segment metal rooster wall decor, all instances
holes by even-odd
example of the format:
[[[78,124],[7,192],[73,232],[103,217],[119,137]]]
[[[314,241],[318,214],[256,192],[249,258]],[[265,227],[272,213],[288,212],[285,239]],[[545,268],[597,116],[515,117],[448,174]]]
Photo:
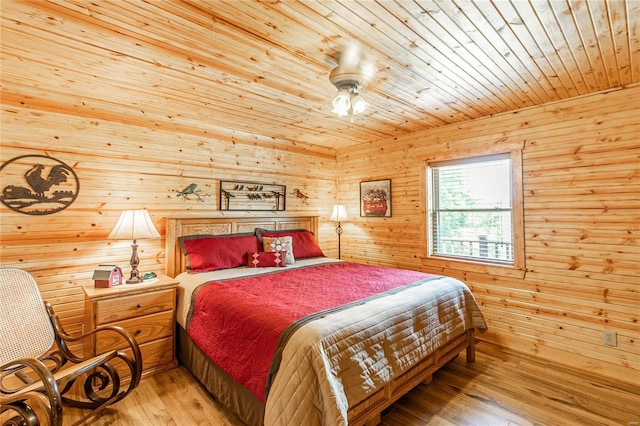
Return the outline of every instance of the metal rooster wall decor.
[[[79,181],[78,177],[72,168],[60,160],[44,155],[22,155],[7,161],[0,168],[0,173],[3,185],[0,200],[3,204],[12,210],[21,213],[31,215],[46,215],[58,212],[70,206],[78,196],[79,190]]]

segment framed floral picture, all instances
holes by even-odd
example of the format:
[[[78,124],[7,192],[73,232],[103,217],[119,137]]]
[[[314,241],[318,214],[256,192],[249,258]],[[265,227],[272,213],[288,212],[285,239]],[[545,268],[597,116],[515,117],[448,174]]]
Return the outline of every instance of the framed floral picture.
[[[391,179],[381,180],[360,182],[360,216],[367,217],[391,217]]]

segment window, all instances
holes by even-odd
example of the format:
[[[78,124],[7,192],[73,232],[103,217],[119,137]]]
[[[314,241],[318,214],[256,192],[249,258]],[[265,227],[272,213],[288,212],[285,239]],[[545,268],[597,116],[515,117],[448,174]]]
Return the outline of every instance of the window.
[[[518,175],[514,171],[520,171],[519,155],[507,153],[480,157],[429,163],[426,171],[427,183],[427,257],[432,259],[521,268],[523,251],[520,247],[521,235],[521,203],[518,196],[521,192]]]

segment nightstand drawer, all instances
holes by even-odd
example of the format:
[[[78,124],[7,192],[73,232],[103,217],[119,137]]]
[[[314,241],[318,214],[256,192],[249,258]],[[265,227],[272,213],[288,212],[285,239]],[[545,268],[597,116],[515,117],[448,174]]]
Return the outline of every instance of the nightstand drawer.
[[[159,313],[120,321],[117,325],[121,326],[130,332],[139,344],[145,343],[152,340],[173,335],[174,325],[173,311],[166,311]],[[102,353],[112,349],[126,347],[125,339],[120,335],[116,333],[102,333],[99,340],[96,341],[96,353]]]
[[[139,345],[142,357],[142,366],[143,372],[153,371],[155,369],[163,369],[170,365],[170,368],[177,366],[174,355],[174,344],[172,336]],[[122,361],[119,360],[113,364],[120,370],[123,366]],[[125,379],[130,376],[122,369],[121,378]],[[128,349],[124,351],[124,352],[130,355],[132,350]]]
[[[174,344],[173,337],[169,337],[140,345],[140,349],[142,354],[143,370],[147,370],[174,362]]]
[[[96,301],[96,319],[97,325],[103,325],[112,322],[135,317],[156,313],[173,309],[175,303],[173,290],[166,290],[162,291],[157,291],[146,294],[141,294]]]

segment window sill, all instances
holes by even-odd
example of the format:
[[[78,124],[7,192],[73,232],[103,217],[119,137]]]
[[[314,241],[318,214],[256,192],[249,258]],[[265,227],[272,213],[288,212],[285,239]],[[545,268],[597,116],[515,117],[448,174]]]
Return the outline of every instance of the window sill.
[[[451,270],[463,272],[468,272],[514,278],[523,279],[525,276],[525,270],[511,265],[504,265],[470,261],[450,258],[421,256],[420,258],[423,266],[436,268],[440,268],[445,275],[447,270]]]

